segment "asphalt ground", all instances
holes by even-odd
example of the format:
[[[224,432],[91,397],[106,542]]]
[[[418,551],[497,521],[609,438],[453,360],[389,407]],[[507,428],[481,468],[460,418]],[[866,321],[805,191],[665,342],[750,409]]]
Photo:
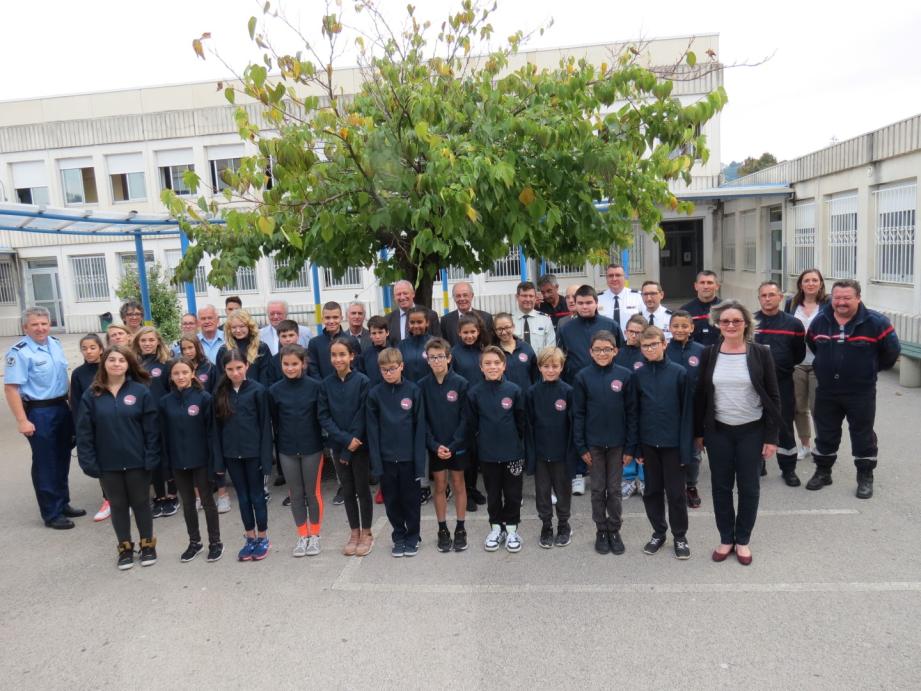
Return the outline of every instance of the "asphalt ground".
[[[0,475],[2,482],[0,561],[0,689],[169,688],[203,686],[226,688],[459,688],[701,688],[810,689],[919,688],[917,659],[921,646],[921,551],[914,549],[919,510],[917,471],[921,434],[921,389],[900,388],[894,371],[881,376],[878,398],[879,466],[872,500],[855,499],[855,473],[845,439],[832,485],[818,492],[787,488],[774,463],[762,484],[761,507],[752,542],[754,564],[713,563],[709,554],[717,543],[706,463],[701,473],[702,507],[690,513],[690,561],[675,560],[669,543],[656,557],[640,551],[651,532],[639,496],[624,501],[626,555],[596,555],[589,496],[573,497],[574,542],[566,548],[540,549],[532,479],[525,480],[521,553],[484,553],[481,544],[488,529],[484,507],[467,518],[471,549],[464,553],[439,554],[434,547],[437,526],[431,503],[423,508],[423,544],[416,558],[393,559],[389,554],[389,530],[382,506],[374,506],[376,546],[368,558],[345,558],[338,552],[348,533],[343,508],[330,503],[336,486],[327,480],[321,556],[296,559],[290,556],[296,537],[289,510],[281,506],[284,488],[274,488],[269,508],[270,557],[258,564],[234,561],[243,534],[237,507],[220,518],[227,553],[218,563],[178,561],[188,541],[181,513],[154,522],[160,560],[155,566],[120,572],[115,567],[115,538],[109,522],[91,522],[101,496],[97,482],[81,474],[75,459],[71,471],[72,503],[89,511],[73,531],[52,531],[41,524],[29,476],[30,454],[5,405],[0,413]],[[804,483],[813,468],[808,459],[798,465]],[[76,365],[76,337],[63,337]]]

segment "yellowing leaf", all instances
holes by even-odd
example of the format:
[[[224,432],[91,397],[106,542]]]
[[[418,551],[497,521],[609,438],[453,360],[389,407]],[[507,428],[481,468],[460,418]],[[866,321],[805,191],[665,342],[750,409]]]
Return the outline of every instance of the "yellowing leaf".
[[[192,42],[192,46],[195,53],[200,59],[205,59],[202,41],[199,39],[194,39]]]
[[[530,186],[526,186],[520,193],[518,197],[519,200],[523,205],[528,206],[533,203],[536,198],[534,191]]]
[[[273,217],[260,216],[257,221],[258,228],[263,234],[267,235],[271,235],[275,227],[275,221]]]
[[[475,208],[468,204],[465,211],[466,215],[471,222],[477,222],[479,218],[479,215]]]

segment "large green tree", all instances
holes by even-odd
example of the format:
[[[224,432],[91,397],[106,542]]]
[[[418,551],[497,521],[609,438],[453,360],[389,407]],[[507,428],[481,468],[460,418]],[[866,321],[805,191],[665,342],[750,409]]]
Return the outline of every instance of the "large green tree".
[[[579,263],[614,246],[629,246],[634,222],[658,234],[662,207],[685,212],[693,208],[669,192],[669,180],[690,179],[691,166],[709,156],[700,127],[726,104],[723,88],[685,106],[672,96],[673,80],[640,64],[638,47],[629,47],[600,66],[567,57],[551,70],[526,63],[512,70],[510,63],[527,38],[519,31],[493,50],[492,11],[467,0],[437,28],[417,18],[411,5],[400,31],[392,30],[371,0],[358,0],[354,22],[364,18],[368,31],[346,29],[342,15],[329,13],[320,20],[321,41],[314,43],[299,33],[302,49],[291,55],[275,49],[264,28],[274,23],[296,28],[266,3],[264,18],[250,18],[249,35],[264,52],[262,64],[250,64],[224,92],[233,104],[242,93],[264,105],[263,124],[253,122],[242,107],[235,111],[239,134],[258,146],[258,154],[224,175],[226,200],[244,200],[249,204],[223,204],[204,196],[193,206],[165,191],[164,202],[183,222],[194,244],[178,271],[181,279],[190,277],[205,251],[213,257],[209,281],[227,285],[239,265],[252,265],[261,254],[275,254],[283,278],[291,278],[307,260],[341,273],[349,266],[372,266],[384,282],[406,277],[417,286],[417,300],[430,305],[432,281],[442,266],[457,266],[469,272],[485,271],[517,244],[530,256]],[[357,49],[362,80],[354,98],[340,90],[332,63],[349,31]],[[700,71],[718,68],[712,55],[707,65],[697,65],[696,55],[688,50],[681,62]],[[192,43],[201,57],[206,34]],[[595,207],[607,201],[607,212]],[[225,223],[208,222],[219,215]]]

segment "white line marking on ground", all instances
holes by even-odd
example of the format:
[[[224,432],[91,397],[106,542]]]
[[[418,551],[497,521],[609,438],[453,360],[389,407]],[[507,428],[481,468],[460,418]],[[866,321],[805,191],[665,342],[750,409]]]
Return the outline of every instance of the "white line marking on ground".
[[[727,593],[731,594],[752,593],[850,593],[921,592],[921,582],[869,582],[837,583],[833,582],[795,583],[736,583],[664,584],[642,583],[610,584],[473,584],[469,585],[440,583],[436,584],[362,583],[346,582],[340,577],[332,587],[336,590],[356,592],[418,594],[567,594],[590,593],[613,594],[682,594]]]

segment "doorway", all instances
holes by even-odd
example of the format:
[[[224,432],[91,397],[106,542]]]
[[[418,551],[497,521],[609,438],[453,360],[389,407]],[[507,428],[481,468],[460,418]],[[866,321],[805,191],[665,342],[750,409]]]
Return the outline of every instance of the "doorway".
[[[28,304],[47,308],[51,315],[51,328],[62,328],[64,324],[57,263],[55,259],[27,260],[25,273],[26,293],[29,300]]]
[[[783,252],[784,248],[783,239],[782,206],[768,208],[767,242],[769,261],[768,271],[770,279],[774,281],[784,290],[783,275]]]
[[[680,300],[693,297],[695,293],[693,288],[698,272],[703,269],[703,219],[665,221],[661,223],[665,238],[665,242],[659,252],[660,282],[667,300]]]

